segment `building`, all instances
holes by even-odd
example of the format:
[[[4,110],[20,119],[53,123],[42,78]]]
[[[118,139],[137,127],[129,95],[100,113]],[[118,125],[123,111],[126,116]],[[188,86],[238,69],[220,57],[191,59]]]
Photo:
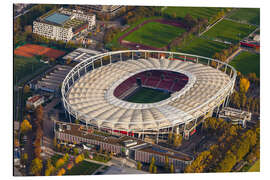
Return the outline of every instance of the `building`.
[[[35,95],[33,96],[28,98],[26,102],[26,106],[27,105],[32,108],[34,109],[38,107],[38,106],[43,104],[44,102],[44,97],[40,95]]]
[[[128,158],[132,160],[139,161],[145,163],[150,163],[153,156],[157,165],[164,166],[166,155],[168,158],[170,164],[171,162],[179,172],[183,171],[185,167],[193,161],[193,157],[189,156],[189,155],[156,145],[151,144],[136,138],[125,136],[118,136],[120,135],[115,133],[112,135],[103,133],[99,131],[88,128],[86,126],[75,124],[59,122],[55,122],[55,136],[58,140],[66,142],[80,144],[80,143],[85,144],[87,142],[88,146],[93,145],[98,149],[102,149]]]
[[[233,124],[239,124],[243,126],[244,127],[246,127],[246,122],[251,120],[252,113],[250,112],[244,111],[242,110],[229,107],[226,107],[222,109],[219,114],[219,117],[222,118],[230,120],[232,123]]]
[[[85,30],[94,28],[96,21],[96,16],[93,14],[84,14],[83,12],[70,10],[68,9],[61,8],[58,10],[53,10],[36,19],[33,23],[33,33],[34,33],[47,38],[57,40],[61,40],[66,42],[70,40],[75,36],[81,32]]]
[[[94,11],[95,12],[99,12],[103,13],[114,14],[120,10],[123,6],[124,5],[85,5],[87,6],[83,5],[85,6],[79,6],[81,10],[82,9],[86,10],[90,9]]]
[[[219,111],[219,108],[226,106],[229,98],[233,90],[236,77],[236,70],[230,65],[220,61],[204,57],[174,52],[147,50],[126,50],[124,51],[109,52],[88,58],[76,65],[64,79],[62,87],[62,98],[65,109],[68,114],[86,124],[108,132],[117,132],[143,139],[150,137],[157,140],[165,135],[165,138],[172,131],[176,133],[181,134],[187,139],[193,134],[206,117],[212,116],[213,111]],[[127,93],[129,95],[135,91],[138,86],[154,89],[170,93],[168,97],[164,100],[152,103],[135,103],[125,100],[123,96]],[[214,68],[210,62],[214,62],[219,65]]]
[[[44,73],[44,75],[38,77],[32,80],[29,84],[30,88],[37,90],[39,89],[47,92],[54,93],[58,93],[63,80],[64,80],[65,77],[72,68],[72,67],[64,65],[57,65],[50,69]]]
[[[95,14],[91,14],[84,12],[86,11],[78,10],[74,10],[65,8],[61,8],[58,10],[62,13],[67,15],[72,16],[77,19],[85,21],[89,22],[88,23],[88,29],[93,29],[95,27],[96,23],[96,18]]]
[[[66,60],[70,59],[71,61],[80,62],[85,60],[93,56],[100,54],[101,52],[93,50],[83,48],[79,48],[75,50],[64,56],[62,59]]]

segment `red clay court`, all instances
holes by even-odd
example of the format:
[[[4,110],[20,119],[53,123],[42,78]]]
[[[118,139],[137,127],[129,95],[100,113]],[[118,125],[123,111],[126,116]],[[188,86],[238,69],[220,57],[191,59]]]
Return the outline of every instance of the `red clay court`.
[[[42,46],[33,44],[26,44],[14,50],[14,54],[21,56],[28,57],[32,57],[36,55],[42,55],[46,56],[50,58],[57,58],[64,55],[66,52]]]

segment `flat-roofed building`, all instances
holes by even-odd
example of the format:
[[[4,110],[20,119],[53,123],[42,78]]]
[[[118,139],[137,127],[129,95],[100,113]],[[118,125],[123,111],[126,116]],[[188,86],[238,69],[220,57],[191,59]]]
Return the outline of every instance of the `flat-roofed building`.
[[[96,16],[93,14],[85,14],[75,11],[74,13],[72,10],[60,8],[59,10],[53,10],[36,19],[33,23],[33,33],[37,34],[39,35],[50,39],[66,41],[66,42],[70,40],[76,35],[80,32],[87,29],[91,29],[95,26],[96,20]]]
[[[64,56],[63,59],[66,60],[70,59],[71,61],[80,62],[85,60],[93,56],[100,54],[101,52],[93,50],[83,48],[79,48],[75,50]]]
[[[125,156],[131,159],[145,163],[150,163],[153,156],[157,165],[164,166],[166,155],[168,158],[170,163],[172,163],[178,172],[182,172],[186,166],[193,161],[193,157],[183,153],[176,151],[157,145],[151,144],[136,138],[128,136],[122,136],[116,137],[113,133],[110,137],[110,134],[103,135],[94,131],[97,131],[82,125],[67,123],[57,122],[55,126],[55,135],[57,139],[62,141],[74,143],[75,141],[77,144],[81,143],[85,144],[86,143],[91,144],[97,146],[102,149],[115,154],[120,154]]]
[[[252,113],[250,112],[244,111],[242,110],[229,107],[226,107],[224,108],[220,111],[219,116],[220,118],[229,119],[232,123],[233,124],[240,124],[244,127],[246,126],[246,122],[251,120]]]
[[[40,105],[42,105],[44,102],[44,97],[40,95],[36,95],[29,97],[26,102],[26,106],[27,105],[35,109],[36,108]]]
[[[65,65],[56,65],[56,66],[47,71],[44,75],[32,80],[29,84],[31,88],[36,90],[38,89],[52,93],[56,93],[59,92],[59,89],[65,77],[72,68],[72,67]]]

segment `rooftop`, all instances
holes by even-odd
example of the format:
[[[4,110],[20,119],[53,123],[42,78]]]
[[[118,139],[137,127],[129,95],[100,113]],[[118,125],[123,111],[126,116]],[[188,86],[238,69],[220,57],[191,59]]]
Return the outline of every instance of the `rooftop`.
[[[65,23],[70,17],[70,16],[62,14],[56,12],[54,13],[53,14],[46,17],[45,20],[48,21],[61,25]]]
[[[30,103],[34,103],[43,97],[44,96],[38,95],[34,95],[36,96],[29,97],[27,101]]]

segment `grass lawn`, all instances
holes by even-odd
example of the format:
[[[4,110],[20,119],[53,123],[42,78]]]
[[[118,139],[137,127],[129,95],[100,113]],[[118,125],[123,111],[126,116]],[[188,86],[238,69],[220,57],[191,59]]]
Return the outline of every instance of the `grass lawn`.
[[[141,88],[136,92],[132,95],[127,98],[126,101],[136,103],[151,103],[158,102],[162,100],[166,99],[170,97],[170,94],[165,92],[149,88],[148,88],[142,87],[144,88]]]
[[[139,43],[146,45],[153,46],[159,48],[166,46],[171,41],[178,36],[185,32],[185,29],[165,24],[155,22],[151,22],[144,25],[137,30],[128,35],[124,40]]]
[[[241,73],[245,75],[249,73],[255,72],[258,78],[259,76],[260,78],[260,55],[258,54],[248,52],[244,51],[243,51],[230,62],[230,66],[231,65],[236,68],[236,70],[241,72]]]
[[[257,160],[254,164],[248,171],[249,172],[260,172],[260,160]]]
[[[48,68],[48,65],[41,62],[35,58],[29,58],[18,56],[14,56],[14,80],[18,81],[24,79],[22,78],[27,78],[28,76],[32,76],[39,73],[45,69]]]
[[[224,49],[225,49],[230,46],[228,45],[223,43],[210,40],[204,39],[205,38],[194,37],[191,41],[184,46],[179,49],[180,52],[192,54],[199,55],[207,57],[211,57],[213,56],[215,52],[219,52]]]
[[[86,161],[83,161],[78,164],[77,164],[72,168],[71,169],[66,171],[65,175],[90,175],[96,171],[101,165]]]
[[[172,15],[175,13],[175,14],[177,18],[183,18],[187,15],[185,14],[189,14],[194,18],[210,18],[214,16],[220,11],[225,8],[207,7],[165,7],[163,13],[166,13]]]
[[[260,9],[258,8],[242,8],[238,9],[229,16],[230,20],[231,19],[242,21],[253,24],[260,25]]]
[[[217,24],[212,28],[201,36],[207,37],[211,39],[219,39],[235,43],[239,42],[241,40],[249,34],[254,30],[256,29],[256,27],[251,25],[243,24],[235,22],[228,20],[223,20]]]

